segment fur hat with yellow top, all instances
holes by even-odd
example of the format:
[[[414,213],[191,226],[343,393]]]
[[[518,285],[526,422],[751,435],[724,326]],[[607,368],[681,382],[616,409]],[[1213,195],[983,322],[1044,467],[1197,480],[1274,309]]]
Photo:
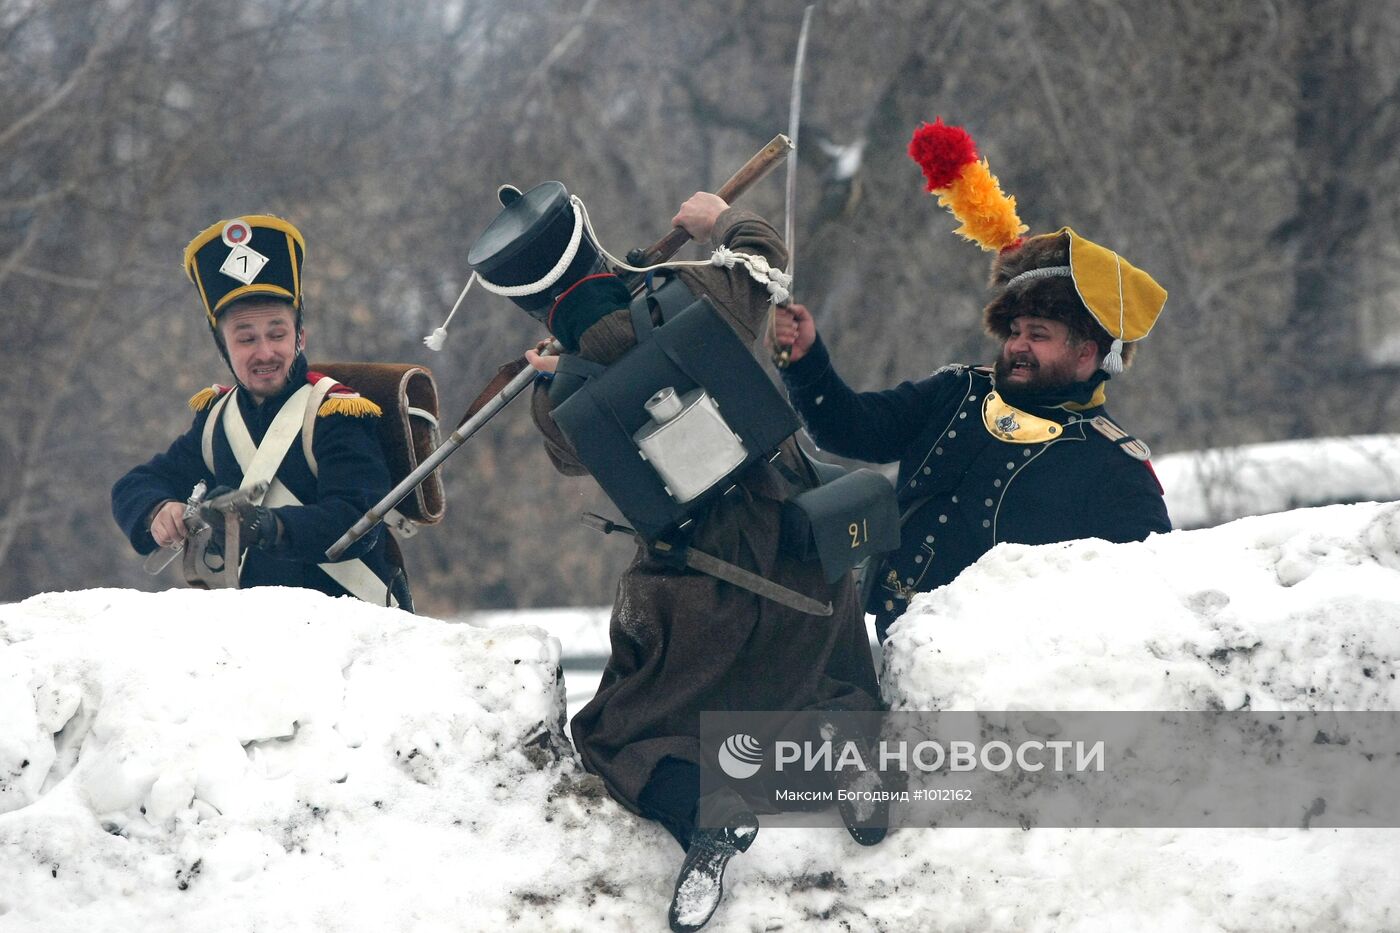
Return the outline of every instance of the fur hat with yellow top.
[[[1017,216],[1015,198],[1003,194],[985,159],[979,159],[974,141],[962,128],[944,124],[940,119],[922,125],[914,134],[907,151],[924,172],[927,192],[938,195],[938,204],[949,209],[962,224],[955,232],[998,254],[993,263],[990,286],[998,292],[984,310],[984,325],[990,334],[1004,340],[1014,319],[1027,314],[1062,321],[1076,338],[1095,340],[1103,356],[1100,366],[1109,375],[1120,373],[1131,358],[1135,343],[1149,333],[1163,308],[1168,294],[1151,276],[1112,251],[1064,227],[1053,233],[1024,237],[1028,229]]]
[[[217,328],[220,315],[244,298],[261,298],[287,302],[296,312],[296,329],[301,331],[303,310],[302,271],[306,248],[303,234],[290,222],[272,215],[254,214],[216,222],[197,235],[184,249],[183,264],[186,273],[198,291],[207,320],[222,355],[228,363],[228,354]],[[337,382],[326,391],[318,415],[380,416],[380,406],[349,387]],[[232,388],[216,384],[196,392],[189,402],[191,408],[200,412]],[[293,377],[305,371],[305,380],[314,385],[324,377],[322,373],[309,370],[302,359],[290,370]]]

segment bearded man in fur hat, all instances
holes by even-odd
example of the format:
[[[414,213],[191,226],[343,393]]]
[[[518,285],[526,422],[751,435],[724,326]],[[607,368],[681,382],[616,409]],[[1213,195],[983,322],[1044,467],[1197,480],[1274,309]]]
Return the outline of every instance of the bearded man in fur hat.
[[[875,616],[882,642],[914,594],[947,584],[997,543],[1043,544],[1092,537],[1114,542],[1135,541],[1172,530],[1161,488],[1148,460],[1148,447],[1121,429],[1105,411],[1105,383],[1130,362],[1136,343],[1153,327],[1167,294],[1150,276],[1115,253],[1066,229],[1024,239],[1013,201],[1001,194],[964,133],[939,121],[917,132],[910,151],[925,170],[930,189],[965,222],[960,232],[997,253],[991,272],[992,297],[983,314],[985,329],[1001,343],[993,366],[952,365],[885,391],[856,393],[838,375],[807,308],[797,303],[778,310],[774,337],[792,350],[783,377],[791,400],[819,447],[845,457],[880,463],[899,462],[897,490],[903,522],[900,548],[879,566],[865,608]],[[987,203],[1001,196],[1008,207],[1001,222],[981,227]],[[963,216],[962,204],[978,205]]]

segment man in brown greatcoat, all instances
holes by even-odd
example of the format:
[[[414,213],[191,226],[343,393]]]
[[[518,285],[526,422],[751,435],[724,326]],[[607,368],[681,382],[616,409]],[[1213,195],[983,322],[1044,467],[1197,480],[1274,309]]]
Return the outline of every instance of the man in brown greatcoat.
[[[707,710],[878,709],[878,687],[863,618],[850,577],[828,585],[817,562],[801,562],[779,551],[780,508],[794,487],[777,467],[761,459],[738,479],[739,492],[715,500],[698,519],[690,546],[835,607],[829,619],[807,615],[710,576],[666,564],[642,546],[622,576],[610,624],[611,653],[597,695],[572,719],[572,734],[586,767],[601,777],[612,795],[630,809],[664,824],[687,851],[670,915],[673,929],[699,929],[719,904],[724,863],[751,842],[758,828],[752,813],[741,803],[721,830],[696,829],[700,757],[699,714]],[[637,344],[627,306],[631,296],[616,275],[582,277],[556,297],[547,319],[566,352],[605,366]],[[775,269],[786,264],[786,250],[776,230],[752,212],[730,207],[714,194],[699,192],[685,202],[673,221],[700,242],[713,241],[734,251],[762,257]],[[746,343],[751,344],[765,324],[769,294],[741,267],[711,267],[676,270],[694,295],[707,298]],[[576,476],[587,472],[552,418],[549,391],[541,384],[533,397],[533,415],[559,471]],[[809,488],[815,481],[791,438],[782,443],[779,461]],[[553,358],[527,354],[535,367],[552,372]]]

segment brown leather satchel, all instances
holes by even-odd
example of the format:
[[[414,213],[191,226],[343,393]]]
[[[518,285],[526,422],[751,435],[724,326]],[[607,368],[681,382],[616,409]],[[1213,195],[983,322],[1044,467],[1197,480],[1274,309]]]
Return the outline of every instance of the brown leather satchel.
[[[377,404],[383,413],[379,420],[379,439],[386,456],[393,484],[399,483],[439,446],[437,388],[431,372],[427,367],[410,364],[346,362],[312,363],[309,369],[329,376]],[[413,522],[426,525],[437,524],[445,515],[445,495],[439,467],[397,505],[397,510]]]

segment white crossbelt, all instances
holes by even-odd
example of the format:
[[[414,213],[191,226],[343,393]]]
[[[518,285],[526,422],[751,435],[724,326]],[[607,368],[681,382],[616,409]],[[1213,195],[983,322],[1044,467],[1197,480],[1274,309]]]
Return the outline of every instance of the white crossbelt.
[[[212,426],[221,416],[226,437],[244,475],[241,488],[246,489],[259,482],[267,482],[268,488],[261,500],[254,500],[254,505],[265,505],[270,508],[301,505],[301,501],[275,475],[295,438],[301,433],[308,419],[313,417],[326,393],[336,382],[327,375],[313,385],[305,385],[290,397],[272,421],[260,445],[254,443],[236,404],[227,404],[236,392],[227,392],[211,410],[202,439],[205,463],[212,473]],[[397,607],[397,600],[387,592],[386,584],[359,558],[335,563],[321,563],[318,567],[352,595],[371,604],[382,605],[387,594],[389,605]]]

